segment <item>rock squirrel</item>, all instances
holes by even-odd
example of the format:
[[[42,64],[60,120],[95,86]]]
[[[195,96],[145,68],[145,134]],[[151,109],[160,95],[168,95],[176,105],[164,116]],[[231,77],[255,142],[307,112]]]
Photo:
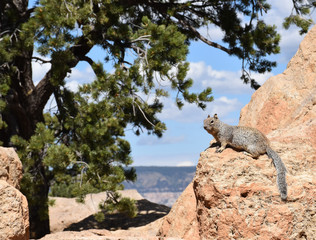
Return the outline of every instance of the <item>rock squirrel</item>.
[[[208,118],[204,120],[204,129],[213,136],[216,140],[221,146],[217,148],[216,152],[222,152],[226,147],[228,145],[236,149],[243,150],[247,152],[254,158],[256,158],[263,154],[267,153],[268,157],[271,158],[274,165],[277,171],[277,183],[280,194],[283,201],[285,201],[287,197],[287,190],[286,175],[285,177],[287,171],[285,166],[281,159],[275,151],[271,149],[269,141],[265,135],[258,130],[254,128],[242,126],[232,126],[224,123],[219,120],[217,114],[212,117],[208,116]]]

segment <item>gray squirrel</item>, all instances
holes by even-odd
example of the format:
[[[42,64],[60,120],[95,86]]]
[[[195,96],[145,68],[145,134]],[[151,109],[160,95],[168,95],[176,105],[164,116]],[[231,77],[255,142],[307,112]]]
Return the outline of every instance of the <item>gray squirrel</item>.
[[[257,158],[261,155],[266,153],[272,160],[277,172],[277,185],[282,199],[284,202],[287,198],[286,168],[284,164],[281,159],[275,151],[271,149],[269,141],[265,135],[258,130],[254,128],[242,126],[233,126],[226,124],[219,120],[217,114],[212,117],[208,116],[208,118],[204,120],[204,129],[213,136],[216,140],[221,146],[217,148],[216,152],[222,152],[226,147],[228,145],[236,149],[243,150],[250,154],[253,158]]]

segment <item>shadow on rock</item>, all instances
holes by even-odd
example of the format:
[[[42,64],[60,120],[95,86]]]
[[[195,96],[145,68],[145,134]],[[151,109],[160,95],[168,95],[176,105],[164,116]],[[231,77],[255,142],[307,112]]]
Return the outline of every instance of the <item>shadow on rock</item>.
[[[138,227],[146,225],[168,214],[170,210],[170,208],[164,205],[160,205],[149,201],[145,199],[137,200],[138,214],[135,218],[130,218],[125,215],[120,213],[112,214],[105,214],[105,220],[99,223],[95,218],[93,214],[79,222],[71,224],[70,226],[64,229],[64,231],[79,231],[91,229],[101,229],[112,230],[127,229],[133,227]]]

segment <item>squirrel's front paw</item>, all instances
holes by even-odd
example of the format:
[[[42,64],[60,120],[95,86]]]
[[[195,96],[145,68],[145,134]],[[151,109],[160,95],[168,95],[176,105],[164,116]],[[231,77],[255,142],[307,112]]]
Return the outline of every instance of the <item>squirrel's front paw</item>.
[[[220,153],[225,149],[221,147],[219,148],[217,148],[215,152],[218,153]]]

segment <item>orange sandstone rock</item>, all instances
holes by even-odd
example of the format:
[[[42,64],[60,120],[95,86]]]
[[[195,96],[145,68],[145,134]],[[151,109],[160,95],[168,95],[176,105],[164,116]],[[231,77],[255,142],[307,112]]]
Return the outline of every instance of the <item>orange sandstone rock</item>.
[[[29,216],[27,199],[18,189],[20,185],[20,181],[22,177],[22,165],[18,157],[13,148],[6,148],[0,147],[0,240],[25,240],[29,239]]]
[[[272,148],[280,155],[288,170],[287,178],[288,188],[288,202],[282,202],[279,197],[276,183],[276,172],[266,154],[255,159],[230,149],[225,149],[221,154],[215,153],[215,148],[210,148],[201,153],[193,185],[189,185],[181,197],[182,203],[174,206],[171,212],[178,212],[183,205],[190,214],[191,218],[182,218],[186,213],[165,217],[163,224],[165,231],[161,229],[160,233],[167,237],[169,232],[175,232],[172,220],[177,221],[177,228],[187,229],[191,226],[194,212],[198,221],[199,239],[316,239],[316,233],[316,106],[316,26],[307,35],[300,45],[299,49],[288,65],[287,69],[283,73],[271,78],[253,94],[251,101],[241,110],[240,125],[254,127],[265,133],[270,140]],[[193,190],[196,198],[185,198],[183,197]],[[177,236],[186,239],[183,232]],[[176,220],[180,217],[182,221]]]

